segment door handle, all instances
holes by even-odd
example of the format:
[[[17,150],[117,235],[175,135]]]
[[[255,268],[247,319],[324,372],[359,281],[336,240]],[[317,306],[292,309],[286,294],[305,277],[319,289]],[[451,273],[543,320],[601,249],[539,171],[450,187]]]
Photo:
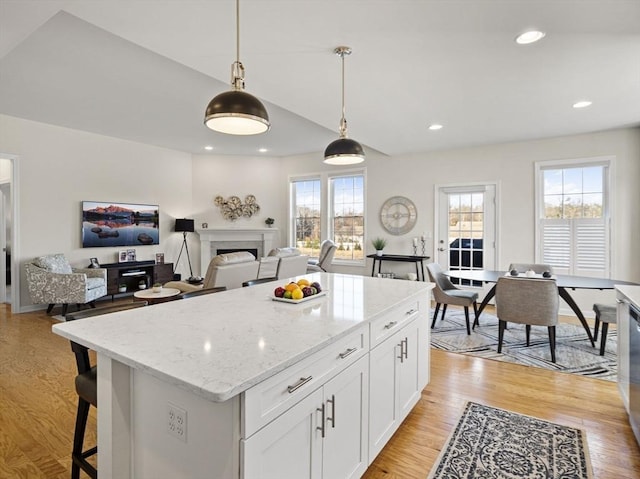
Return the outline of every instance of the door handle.
[[[330,397],[332,398],[327,400],[328,403],[331,403],[331,417],[327,417],[326,420],[331,422],[332,426],[332,428],[335,428],[335,394]]]
[[[316,410],[320,412],[321,412],[321,426],[317,426],[316,429],[321,431],[321,437],[324,438],[325,436],[325,405],[323,401],[321,408],[317,408]]]

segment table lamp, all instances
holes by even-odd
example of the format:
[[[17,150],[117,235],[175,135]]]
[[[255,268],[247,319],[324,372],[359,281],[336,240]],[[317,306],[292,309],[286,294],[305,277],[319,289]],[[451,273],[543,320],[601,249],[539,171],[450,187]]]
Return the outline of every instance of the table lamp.
[[[176,262],[176,268],[177,268],[183,249],[186,250],[190,271],[190,280],[193,279],[193,275],[188,248],[187,241],[187,233],[195,231],[194,223],[193,219],[185,219],[176,219],[175,226],[175,232],[183,232],[183,242],[178,258]]]

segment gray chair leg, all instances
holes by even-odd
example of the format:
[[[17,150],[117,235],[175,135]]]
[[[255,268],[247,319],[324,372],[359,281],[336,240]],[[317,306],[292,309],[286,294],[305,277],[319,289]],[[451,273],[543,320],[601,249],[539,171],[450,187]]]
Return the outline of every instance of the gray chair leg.
[[[473,329],[477,326],[479,326],[479,318],[477,306],[477,302],[475,301],[473,302],[474,316]]]
[[[597,341],[598,336],[599,326],[600,322],[599,315],[596,315],[595,318],[594,332],[593,335],[594,342]],[[603,326],[603,331],[604,329],[604,324]]]
[[[499,336],[498,341],[499,339],[498,346],[498,353],[502,353],[502,348],[504,333],[505,328],[507,323],[503,320],[499,320]]]
[[[550,343],[551,355],[552,362],[555,363],[556,361],[555,348],[556,350],[556,327],[554,326],[548,326],[549,342]]]
[[[440,306],[440,303],[436,303],[435,311],[434,314],[432,322],[431,329],[433,329],[435,325]]]
[[[465,306],[464,308],[466,323],[467,334],[470,335],[471,331],[470,325],[469,310],[468,306]]]
[[[600,349],[600,356],[604,356],[605,350],[605,346],[607,337],[608,329],[608,323],[604,322],[602,324],[602,331]],[[594,336],[594,340],[595,342],[595,338]]]

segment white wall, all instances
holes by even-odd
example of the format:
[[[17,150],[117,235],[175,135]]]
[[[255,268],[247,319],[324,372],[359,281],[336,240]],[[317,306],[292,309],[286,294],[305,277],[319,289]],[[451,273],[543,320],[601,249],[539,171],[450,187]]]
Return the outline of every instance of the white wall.
[[[18,229],[20,248],[19,264],[22,276],[24,262],[38,255],[60,252],[68,257],[73,266],[87,266],[90,257],[97,257],[100,263],[117,262],[116,252],[121,248],[81,248],[81,200],[159,204],[160,210],[160,245],[136,247],[138,260],[152,260],[156,252],[165,252],[165,262],[171,262],[177,257],[182,237],[172,231],[175,217],[183,217],[191,214],[191,192],[192,188],[191,155],[161,148],[6,116],[0,114],[0,151],[18,156],[20,164],[19,195],[20,213],[14,224]],[[21,307],[31,304],[23,276],[21,282]]]
[[[612,276],[620,280],[640,281],[640,263],[637,259],[637,246],[640,242],[640,191],[637,186],[640,175],[640,128],[634,128],[555,138],[438,152],[419,153],[391,158],[369,153],[365,163],[367,172],[366,253],[374,252],[369,240],[377,235],[385,237],[390,241],[385,251],[389,253],[406,254],[411,253],[411,238],[434,231],[434,198],[435,186],[463,182],[498,182],[500,191],[499,206],[499,246],[498,267],[505,269],[511,261],[534,262],[534,162],[543,160],[615,156],[616,160],[613,194],[616,222],[614,230]],[[416,204],[418,215],[416,226],[407,235],[392,237],[382,228],[378,215],[383,202],[393,195],[407,196]],[[305,174],[337,168],[323,165],[321,155],[307,155],[303,157],[289,157],[284,159],[283,170],[291,174]],[[576,296],[583,311],[590,311],[594,299],[613,302],[613,292],[577,292]],[[335,269],[370,274],[370,263],[364,268]],[[428,243],[428,255],[434,257],[433,238]],[[394,265],[385,263],[385,269],[394,271]],[[396,267],[400,272],[409,271],[401,265]]]

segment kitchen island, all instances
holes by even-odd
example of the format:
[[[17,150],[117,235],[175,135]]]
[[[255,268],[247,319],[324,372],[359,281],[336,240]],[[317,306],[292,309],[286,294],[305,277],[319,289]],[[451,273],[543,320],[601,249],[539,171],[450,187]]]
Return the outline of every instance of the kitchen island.
[[[98,357],[98,468],[101,478],[289,478],[322,477],[327,478],[360,477],[417,402],[429,378],[429,326],[430,283],[324,273],[303,276],[321,283],[328,294],[296,305],[271,300],[276,282],[55,325],[52,331],[95,350]]]

